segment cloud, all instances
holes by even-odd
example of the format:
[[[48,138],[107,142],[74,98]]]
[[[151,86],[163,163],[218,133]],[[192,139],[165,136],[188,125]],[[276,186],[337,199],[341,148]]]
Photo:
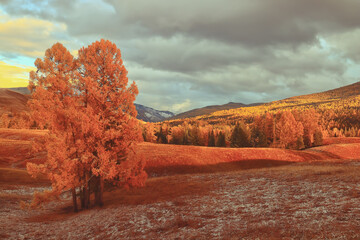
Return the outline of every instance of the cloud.
[[[152,1],[144,0],[133,1],[127,0],[84,0],[72,1],[52,0],[48,1],[30,0],[0,0],[7,15],[1,19],[1,24],[9,25],[0,37],[0,54],[12,59],[18,55],[35,56],[42,53],[56,41],[62,41],[73,53],[77,49],[101,38],[106,38],[116,43],[121,50],[130,78],[138,83],[140,94],[137,99],[138,103],[165,110],[179,111],[180,107],[185,111],[191,108],[214,104],[221,104],[231,101],[247,103],[269,101],[300,94],[326,90],[357,81],[360,67],[360,50],[358,42],[360,35],[360,17],[358,13],[360,2],[355,0],[305,0],[299,1],[277,0],[209,0],[205,2],[185,0],[179,1],[156,0]],[[186,99],[190,99],[188,104],[182,105]]]
[[[329,36],[327,36],[327,44],[328,42],[330,48],[332,48],[332,51],[335,52],[343,57],[347,58],[355,62],[360,63],[360,46],[359,42],[360,36],[360,27],[349,31],[347,31],[340,34],[333,34]]]
[[[0,11],[0,54],[9,56],[11,54],[15,56],[20,55],[31,57],[33,58],[43,56],[46,49],[47,48],[51,47],[51,45],[58,41],[64,40],[63,34],[66,32],[66,25],[62,24],[57,24],[44,20],[27,17],[13,18]]]
[[[190,99],[186,99],[184,102],[180,103],[174,104],[171,109],[176,113],[184,112],[186,110],[191,106],[191,102]]]
[[[1,88],[22,87],[26,87],[28,84],[29,78],[28,78],[30,70],[34,70],[34,68],[26,66],[8,64],[8,63],[1,61],[0,62],[0,86]]]

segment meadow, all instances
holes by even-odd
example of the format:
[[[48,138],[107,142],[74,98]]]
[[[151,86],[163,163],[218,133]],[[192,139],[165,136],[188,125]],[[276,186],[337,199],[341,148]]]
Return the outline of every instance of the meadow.
[[[1,148],[0,153],[0,220],[0,239],[66,239],[70,238],[85,239],[120,239],[124,238],[141,239],[255,239],[360,239],[360,191],[358,185],[360,178],[360,138],[330,138],[325,140],[326,145],[301,151],[269,148],[244,148],[236,149],[139,143],[136,148],[138,152],[147,152],[147,163],[145,169],[149,176],[144,188],[120,189],[108,186],[104,196],[105,207],[94,207],[73,214],[70,192],[66,192],[61,195],[59,200],[48,204],[37,210],[23,210],[20,205],[20,201],[30,201],[34,192],[49,189],[51,184],[44,178],[34,179],[29,176],[24,168],[26,162],[43,162],[45,154],[32,154],[30,150],[31,143],[34,139],[43,137],[46,132],[37,130],[0,129]]]

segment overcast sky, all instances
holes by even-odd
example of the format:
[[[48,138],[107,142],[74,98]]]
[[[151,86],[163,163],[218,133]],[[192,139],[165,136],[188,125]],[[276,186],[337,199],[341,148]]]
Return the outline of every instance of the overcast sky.
[[[161,110],[180,112],[202,106],[232,102],[250,103],[277,100],[292,96],[322,91],[358,82],[360,74],[360,0],[208,0],[204,1],[188,0],[175,1],[163,0],[56,0],[52,1],[28,0],[0,0],[0,87],[25,86],[28,78],[28,73],[37,57],[43,57],[46,49],[56,42],[62,42],[73,54],[78,49],[102,38],[115,42],[122,52],[122,57],[129,74],[129,80],[137,82],[140,92],[136,102]]]

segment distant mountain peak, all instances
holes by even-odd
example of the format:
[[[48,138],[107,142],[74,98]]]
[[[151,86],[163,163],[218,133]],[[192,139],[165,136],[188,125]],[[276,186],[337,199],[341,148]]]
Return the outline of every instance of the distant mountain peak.
[[[160,122],[165,120],[174,116],[174,113],[173,113],[169,111],[162,111],[154,109],[150,107],[145,106],[140,104],[134,104],[138,113],[137,118],[144,121],[149,122]]]

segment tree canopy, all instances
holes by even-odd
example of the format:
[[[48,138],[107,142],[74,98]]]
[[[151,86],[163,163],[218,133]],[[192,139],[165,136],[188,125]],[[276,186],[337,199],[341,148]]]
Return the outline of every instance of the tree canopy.
[[[137,113],[133,103],[138,93],[136,83],[128,84],[127,71],[122,61],[120,51],[114,43],[103,39],[85,47],[81,48],[78,53],[78,57],[74,58],[62,44],[57,43],[47,50],[43,59],[38,59],[34,62],[38,70],[30,72],[30,81],[29,88],[33,94],[29,104],[33,117],[39,125],[49,129],[49,134],[43,143],[38,145],[38,149],[45,149],[48,155],[46,163],[38,165],[29,163],[27,167],[30,174],[34,176],[40,173],[44,174],[52,181],[52,191],[45,194],[49,196],[58,195],[62,192],[71,189],[73,194],[74,208],[77,212],[77,196],[80,196],[82,208],[88,208],[90,203],[90,194],[95,193],[95,204],[103,205],[104,180],[120,186],[143,186],[147,176],[143,169],[145,160],[135,154],[132,147],[141,135],[136,118]]]

